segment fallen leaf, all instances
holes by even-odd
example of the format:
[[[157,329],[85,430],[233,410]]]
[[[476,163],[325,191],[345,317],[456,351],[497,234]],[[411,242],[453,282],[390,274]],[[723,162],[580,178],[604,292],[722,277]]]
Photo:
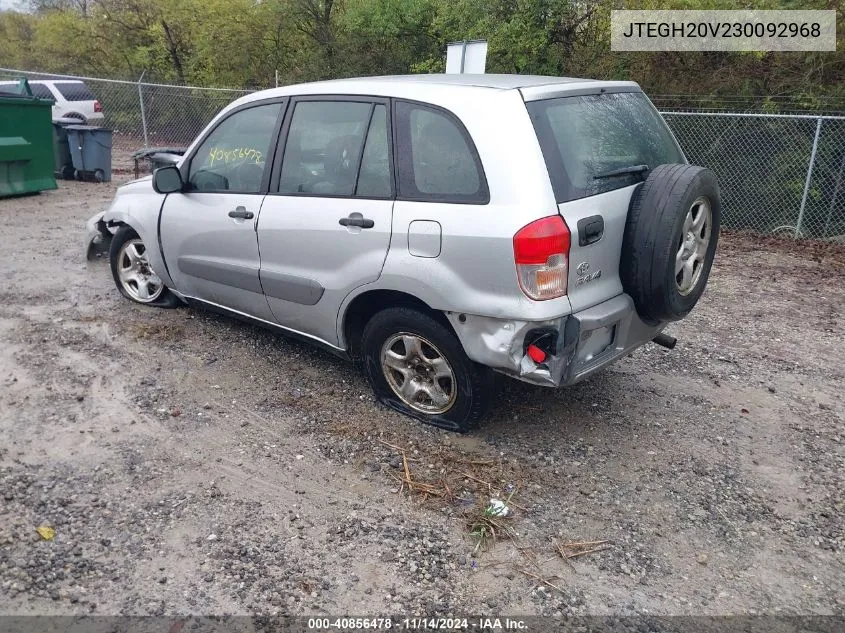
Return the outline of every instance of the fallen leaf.
[[[41,526],[36,528],[36,532],[40,535],[42,539],[50,541],[54,539],[55,535],[55,531],[52,527],[46,526]]]

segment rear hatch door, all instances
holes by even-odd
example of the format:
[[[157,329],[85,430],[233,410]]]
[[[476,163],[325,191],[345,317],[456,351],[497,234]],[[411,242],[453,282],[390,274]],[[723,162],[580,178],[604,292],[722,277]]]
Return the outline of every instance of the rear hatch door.
[[[617,296],[623,291],[619,275],[620,261],[625,224],[632,194],[647,175],[641,166],[653,168],[660,164],[685,162],[684,156],[671,132],[652,104],[641,91],[605,92],[597,90],[595,94],[581,94],[528,101],[526,105],[539,140],[560,213],[567,224],[572,235],[569,262],[568,292],[573,311],[577,312]]]

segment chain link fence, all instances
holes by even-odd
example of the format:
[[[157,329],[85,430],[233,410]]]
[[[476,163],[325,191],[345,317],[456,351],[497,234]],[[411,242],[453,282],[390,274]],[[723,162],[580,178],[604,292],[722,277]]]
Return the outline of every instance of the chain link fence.
[[[800,237],[845,239],[845,116],[791,115],[703,111],[667,111],[663,110],[663,116],[676,135],[690,162],[708,167],[718,175],[723,199],[723,227]],[[243,90],[203,88],[92,78],[53,75],[0,68],[0,80],[26,76],[32,79],[82,79],[100,102],[105,116],[102,125],[114,131],[113,166],[115,171],[131,172],[135,168],[132,153],[142,148],[187,146],[222,107],[250,91]]]
[[[663,116],[677,137],[690,162],[708,167],[719,179],[723,203],[723,225],[728,228],[809,238],[842,238],[845,234],[845,116],[789,115],[712,112],[662,112]]]
[[[127,173],[136,169],[132,153],[142,148],[175,148],[188,146],[209,122],[225,105],[251,91],[243,90],[191,87],[107,79],[48,74],[0,68],[0,80],[18,79],[24,76],[31,80],[68,79],[83,81],[101,104],[104,120],[91,122],[113,130],[113,171]]]

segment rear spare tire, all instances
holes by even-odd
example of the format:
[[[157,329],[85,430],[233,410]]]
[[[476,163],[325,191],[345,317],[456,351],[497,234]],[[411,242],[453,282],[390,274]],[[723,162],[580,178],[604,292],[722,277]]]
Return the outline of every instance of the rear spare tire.
[[[681,319],[689,313],[702,295],[708,279],[718,241],[721,212],[719,186],[713,173],[703,167],[681,164],[667,164],[656,167],[632,196],[626,223],[620,265],[620,276],[625,292],[632,297],[640,317],[650,324]]]

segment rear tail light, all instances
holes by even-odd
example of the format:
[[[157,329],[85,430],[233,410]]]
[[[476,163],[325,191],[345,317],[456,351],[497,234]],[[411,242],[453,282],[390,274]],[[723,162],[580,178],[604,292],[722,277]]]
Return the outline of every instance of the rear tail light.
[[[524,293],[533,300],[546,300],[564,296],[567,292],[568,258],[570,246],[570,232],[564,221],[558,214],[538,220],[522,228],[514,237],[514,252],[519,282]]]
[[[102,111],[102,106],[98,100],[94,100],[94,112],[101,113]]]

